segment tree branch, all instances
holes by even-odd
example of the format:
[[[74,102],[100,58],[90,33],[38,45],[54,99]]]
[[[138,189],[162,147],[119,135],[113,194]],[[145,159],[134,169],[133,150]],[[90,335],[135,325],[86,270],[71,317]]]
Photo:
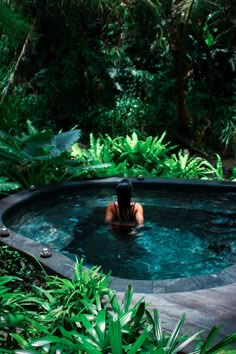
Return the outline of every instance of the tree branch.
[[[34,22],[28,34],[27,35],[24,43],[19,56],[14,67],[9,79],[6,86],[5,87],[2,92],[3,92],[0,102],[0,106],[2,105],[7,95],[11,85],[13,84],[15,76],[15,74],[19,66],[20,62],[24,56],[25,54],[28,43],[34,28],[35,23],[35,19]]]

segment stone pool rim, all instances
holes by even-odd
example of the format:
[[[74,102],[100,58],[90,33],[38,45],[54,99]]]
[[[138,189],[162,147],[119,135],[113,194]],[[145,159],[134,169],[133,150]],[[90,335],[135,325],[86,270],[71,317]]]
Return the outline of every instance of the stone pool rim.
[[[125,291],[128,285],[132,286],[136,293],[148,293],[150,294],[161,293],[183,292],[218,287],[236,282],[236,264],[215,273],[189,277],[165,280],[140,280],[120,278],[111,276],[111,283],[110,287],[117,291]],[[0,200],[0,227],[6,226],[7,215],[27,203],[28,201],[40,199],[44,196],[49,196],[59,192],[70,191],[75,191],[83,188],[104,187],[115,188],[116,184],[124,177],[112,177],[114,178],[95,179],[67,182],[51,185],[47,185],[22,191],[4,198]],[[10,236],[6,237],[0,237],[0,243],[5,244],[31,257],[38,259],[46,268],[63,277],[69,278],[73,278],[73,271],[74,261],[62,254],[52,249],[52,256],[48,258],[44,258],[40,257],[40,253],[46,244],[39,243],[10,230]],[[213,192],[217,193],[232,192],[236,193],[236,183],[232,182],[223,182],[208,180],[189,180],[171,179],[149,178],[140,179],[138,178],[128,178],[133,182],[134,189],[153,188],[164,190],[168,190],[192,192],[205,192],[209,193]]]

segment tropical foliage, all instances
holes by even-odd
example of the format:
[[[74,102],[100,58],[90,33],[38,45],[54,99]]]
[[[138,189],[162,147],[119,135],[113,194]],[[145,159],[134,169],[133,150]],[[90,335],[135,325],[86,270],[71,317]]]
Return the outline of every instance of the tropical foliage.
[[[0,129],[19,136],[24,128],[26,120],[30,119],[39,130],[50,128],[54,131],[67,131],[78,125],[83,132],[83,142],[87,141],[89,134],[108,134],[112,137],[132,135],[133,131],[141,133],[141,137],[160,136],[165,130],[169,139],[175,144],[183,143],[190,147],[197,147],[201,149],[217,149],[232,153],[234,144],[235,117],[235,17],[235,6],[232,0],[218,0],[213,2],[205,0],[176,1],[152,0],[124,1],[119,0],[65,1],[50,0],[46,2],[29,1],[3,0],[0,4],[0,47],[1,51],[0,68],[0,89],[1,93],[0,106]]]
[[[69,159],[69,150],[74,143],[80,138],[80,130],[72,130],[68,132],[61,132],[55,135],[51,130],[39,131],[33,127],[30,121],[27,121],[28,125],[28,134],[22,134],[22,136],[13,136],[2,131],[0,131],[0,154],[1,158],[0,165],[2,171],[4,171],[5,177],[2,177],[1,189],[17,189],[17,187],[28,188],[32,185],[36,186],[47,183],[58,182],[65,172],[66,159]],[[6,176],[11,180],[13,184],[6,184]]]
[[[45,282],[41,286],[33,285],[27,292],[22,288],[20,279],[13,276],[1,276],[0,281],[1,306],[0,311],[0,339],[1,349],[5,353],[52,353],[56,352],[65,353],[70,352],[83,354],[88,353],[94,354],[105,353],[126,353],[133,354],[141,352],[150,353],[166,353],[173,354],[183,351],[191,342],[196,349],[190,352],[197,354],[216,353],[223,349],[225,353],[229,352],[232,345],[236,340],[236,334],[230,335],[223,340],[214,344],[221,327],[214,327],[205,340],[201,339],[201,331],[190,336],[183,332],[186,315],[182,315],[172,332],[163,331],[161,319],[157,310],[151,312],[142,297],[136,304],[133,300],[133,289],[129,286],[120,302],[115,292],[109,288],[109,275],[102,274],[99,267],[85,270],[82,262],[76,262],[74,270],[75,277],[71,280],[62,278],[44,273]],[[13,290],[14,283],[19,285]]]
[[[224,180],[224,174],[220,156],[216,153],[216,167],[205,158],[194,155],[190,156],[188,149],[183,150],[169,142],[165,142],[166,136],[165,132],[159,137],[148,137],[140,139],[135,132],[125,137],[120,136],[113,139],[107,134],[96,138],[91,132],[88,146],[81,145],[79,141],[80,135],[80,130],[76,129],[66,132],[55,134],[49,129],[39,132],[28,120],[28,132],[18,137],[0,131],[0,152],[1,160],[0,164],[2,173],[0,181],[0,190],[4,193],[23,188],[28,188],[32,185],[37,186],[49,183],[55,183],[72,179],[110,177],[117,176],[136,177],[142,175],[148,177],[203,179],[213,179]],[[177,150],[177,153],[170,153]]]
[[[1,176],[0,179],[0,193],[5,194],[3,193],[7,193],[11,191],[18,190],[21,186],[21,184],[17,182],[10,182],[7,177]]]
[[[222,180],[224,179],[222,166],[220,157],[218,154],[216,157],[216,167],[215,167],[205,159],[201,157],[195,156],[190,157],[189,150],[178,151],[178,154],[172,154],[170,158],[166,159],[164,162],[166,168],[165,169],[161,177],[171,178],[194,179],[215,179]]]
[[[197,1],[167,0],[113,0],[69,1],[1,0],[0,6],[0,195],[16,190],[69,179],[117,176],[138,176],[178,178],[224,179],[221,155],[235,155],[236,55],[236,8],[233,0]],[[235,334],[215,346],[211,343],[220,329],[214,328],[205,341],[200,343],[198,336],[178,336],[184,322],[183,315],[172,334],[164,333],[158,312],[150,313],[143,300],[131,307],[132,290],[128,288],[121,306],[108,285],[108,276],[101,275],[97,268],[82,274],[82,264],[77,264],[73,281],[48,276],[29,290],[21,288],[21,278],[4,276],[0,277],[0,342],[5,354],[14,350],[18,353],[74,352],[83,353],[176,353],[192,340],[198,341],[195,353],[216,353],[235,340]],[[8,257],[1,256],[5,266],[10,258],[21,264],[22,259],[8,253]],[[208,161],[208,155],[216,156],[215,166]],[[236,180],[235,167],[231,179]],[[20,286],[12,289],[12,283]]]
[[[201,179],[211,179],[224,180],[224,176],[221,158],[217,153],[215,166],[204,158],[194,155],[190,157],[189,151],[180,149],[176,145],[172,145],[171,142],[165,142],[166,135],[165,131],[160,137],[154,137],[150,136],[140,140],[134,131],[131,136],[122,137],[122,136],[113,139],[108,135],[97,138],[91,133],[90,136],[90,143],[87,148],[83,147],[77,143],[72,146],[72,151],[73,165],[67,166],[67,179],[88,177],[87,178],[119,176],[134,177],[142,176],[151,177],[174,178]],[[171,151],[178,149],[178,154],[170,154]]]

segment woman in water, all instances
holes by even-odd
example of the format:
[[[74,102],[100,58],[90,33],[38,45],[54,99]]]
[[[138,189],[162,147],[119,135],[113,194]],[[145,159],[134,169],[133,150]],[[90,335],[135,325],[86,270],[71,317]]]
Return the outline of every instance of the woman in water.
[[[110,224],[114,227],[123,228],[130,228],[136,226],[142,226],[144,223],[144,218],[142,205],[140,203],[131,201],[132,191],[132,183],[127,179],[122,179],[118,184],[116,188],[117,194],[117,202],[111,202],[107,207],[105,217],[105,223]]]

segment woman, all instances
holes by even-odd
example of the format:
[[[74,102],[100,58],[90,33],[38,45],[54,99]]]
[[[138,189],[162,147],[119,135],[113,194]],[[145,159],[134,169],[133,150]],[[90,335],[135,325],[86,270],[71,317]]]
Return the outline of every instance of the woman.
[[[121,228],[125,228],[134,227],[135,225],[142,226],[144,223],[143,209],[141,204],[137,202],[131,202],[132,190],[132,186],[131,182],[127,179],[122,179],[118,184],[116,189],[117,191],[117,202],[111,202],[108,206],[106,210],[105,219],[105,223],[109,223],[116,227]]]

